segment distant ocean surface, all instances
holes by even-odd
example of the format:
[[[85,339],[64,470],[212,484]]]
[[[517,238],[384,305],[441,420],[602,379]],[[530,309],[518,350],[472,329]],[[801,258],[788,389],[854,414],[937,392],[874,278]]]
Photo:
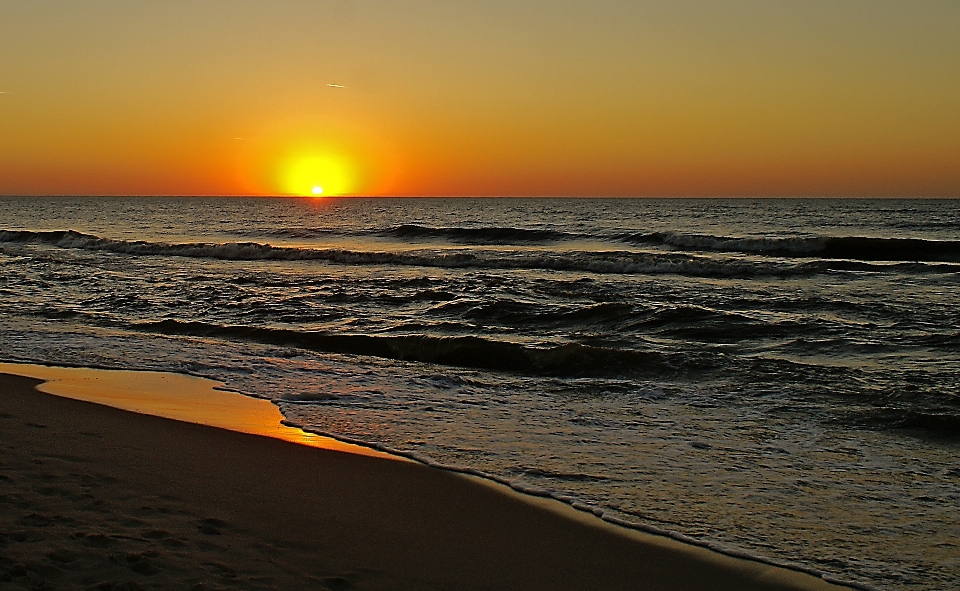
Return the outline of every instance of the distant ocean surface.
[[[430,463],[481,473],[524,491],[555,496],[609,520],[883,589],[933,591],[960,587],[960,200],[271,199],[193,198],[0,198],[0,357],[7,361],[175,371],[213,378],[240,392],[273,400],[290,422],[310,430],[407,454]],[[291,486],[309,486],[292,475]]]

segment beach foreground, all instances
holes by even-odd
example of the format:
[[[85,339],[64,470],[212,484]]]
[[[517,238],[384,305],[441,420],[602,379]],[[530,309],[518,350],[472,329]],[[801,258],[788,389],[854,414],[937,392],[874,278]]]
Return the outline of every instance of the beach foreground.
[[[131,412],[37,392],[38,380],[0,374],[0,583],[12,588],[146,589],[150,588],[478,589],[816,590],[840,588],[808,575],[722,555],[667,539],[621,529],[552,501],[530,500],[473,479],[412,463],[351,454]]]

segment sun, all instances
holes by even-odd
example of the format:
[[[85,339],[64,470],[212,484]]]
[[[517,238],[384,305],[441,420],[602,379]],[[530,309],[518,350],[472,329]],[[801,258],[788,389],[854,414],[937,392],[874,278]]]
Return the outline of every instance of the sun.
[[[298,153],[286,158],[281,164],[278,180],[282,191],[288,194],[303,196],[332,196],[350,194],[355,190],[356,178],[354,167],[348,159],[338,154],[327,152],[313,151],[315,152]]]

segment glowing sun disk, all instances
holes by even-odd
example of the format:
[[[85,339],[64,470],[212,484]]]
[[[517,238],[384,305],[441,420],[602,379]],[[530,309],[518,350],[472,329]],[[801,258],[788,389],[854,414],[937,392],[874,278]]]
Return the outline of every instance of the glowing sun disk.
[[[338,155],[327,153],[300,154],[288,159],[282,164],[279,177],[281,190],[288,194],[305,196],[340,195],[354,191],[356,181],[353,168],[347,160]]]

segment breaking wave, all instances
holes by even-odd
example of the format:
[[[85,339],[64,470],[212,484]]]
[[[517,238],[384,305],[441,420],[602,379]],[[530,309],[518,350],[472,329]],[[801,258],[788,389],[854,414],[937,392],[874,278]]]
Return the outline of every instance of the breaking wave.
[[[466,252],[410,251],[403,252],[365,251],[335,248],[307,248],[280,246],[250,242],[208,243],[170,243],[111,239],[69,230],[37,232],[0,230],[0,243],[41,243],[60,247],[143,256],[173,256],[242,261],[270,260],[285,261],[320,261],[348,265],[385,265],[445,268],[521,269],[606,274],[674,274],[701,277],[750,277],[807,275],[831,271],[881,271],[885,268],[858,263],[855,268],[829,261],[805,261],[796,263],[777,261],[723,260],[677,252],[656,253],[623,251],[572,251],[554,252],[532,251],[503,252],[481,251]]]
[[[421,335],[381,336],[354,334],[335,334],[285,329],[219,325],[210,323],[164,320],[133,325],[138,330],[163,334],[222,338],[229,340],[242,340],[272,345],[292,347],[324,352],[361,355],[453,366],[554,376],[599,375],[621,375],[625,373],[661,373],[674,370],[660,353],[608,348],[571,343],[543,348],[530,347],[508,342],[491,340],[473,336],[441,337]]]
[[[960,262],[960,241],[930,240],[911,238],[837,237],[730,237],[669,232],[622,234],[619,239],[629,243],[657,245],[700,251],[735,252],[785,257],[811,257],[865,261],[919,262]]]

